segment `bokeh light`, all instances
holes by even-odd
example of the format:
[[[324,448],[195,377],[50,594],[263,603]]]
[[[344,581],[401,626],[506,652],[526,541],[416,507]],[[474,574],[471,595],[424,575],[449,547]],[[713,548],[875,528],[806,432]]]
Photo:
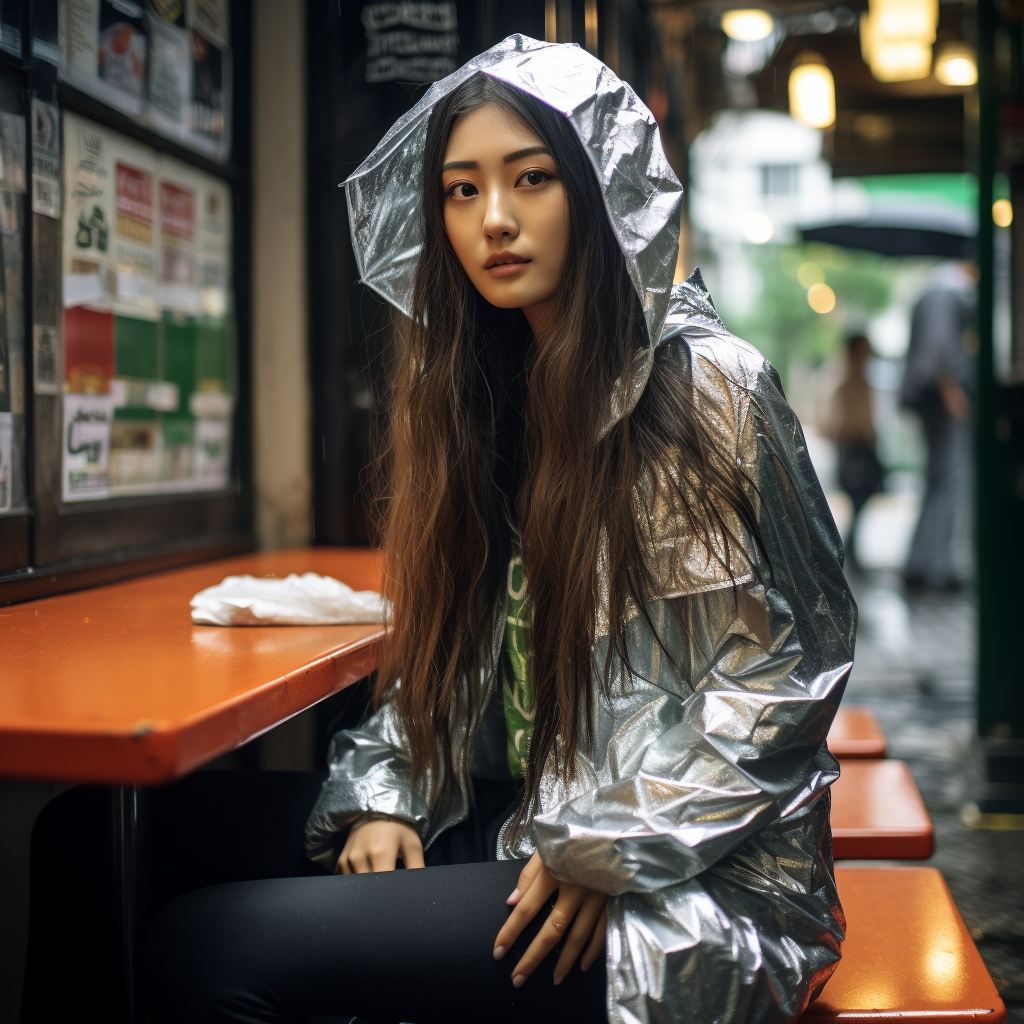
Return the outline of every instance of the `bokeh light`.
[[[764,244],[771,240],[774,234],[774,226],[768,215],[760,211],[750,211],[742,218],[741,227],[744,238],[748,241],[755,244]]]
[[[1005,228],[1011,226],[1013,219],[1013,208],[1009,199],[1001,198],[994,202],[992,208],[992,213],[993,221],[998,227]]]
[[[768,12],[760,9],[737,9],[724,12],[721,19],[721,26],[726,35],[733,39],[743,42],[753,42],[767,38],[774,29],[774,20]]]
[[[814,128],[826,128],[835,122],[835,87],[832,73],[821,58],[813,53],[800,56],[790,74],[789,83],[789,95],[790,113],[797,121]]]
[[[836,305],[836,295],[832,288],[822,282],[813,284],[808,290],[807,300],[811,309],[820,314],[826,314],[832,311]]]
[[[944,44],[936,54],[934,70],[935,77],[942,84],[953,87],[969,87],[976,84],[978,76],[976,59],[973,50],[963,43]]]
[[[824,272],[821,267],[814,263],[806,262],[799,265],[797,272],[797,278],[799,282],[806,290],[817,284],[824,283]]]

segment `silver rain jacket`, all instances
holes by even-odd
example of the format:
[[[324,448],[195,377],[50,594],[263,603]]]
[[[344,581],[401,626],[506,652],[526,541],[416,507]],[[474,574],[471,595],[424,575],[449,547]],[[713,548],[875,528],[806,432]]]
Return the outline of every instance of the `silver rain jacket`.
[[[602,184],[607,212],[646,312],[650,346],[637,354],[629,388],[620,383],[610,397],[609,425],[630,412],[640,395],[656,358],[678,362],[691,379],[699,412],[712,419],[750,480],[762,545],[728,575],[693,539],[668,489],[651,479],[637,498],[654,525],[649,555],[659,590],[625,628],[629,667],[618,661],[604,686],[595,676],[593,745],[579,753],[573,786],[546,770],[529,833],[514,841],[503,828],[497,856],[522,859],[537,850],[553,875],[611,894],[607,934],[608,1015],[613,1024],[779,1022],[797,1018],[836,968],[845,924],[832,876],[829,788],[839,768],[824,742],[852,664],[856,609],[841,571],[841,544],[806,451],[803,434],[771,365],[723,326],[698,274],[672,288],[682,191],[662,151],[656,122],[631,89],[600,62],[577,47],[512,36],[438,83],[398,122],[346,184],[353,241],[363,281],[407,314],[420,242],[420,180],[423,143],[432,106],[473,73],[483,72],[531,93],[568,117]],[[374,812],[405,818],[428,844],[471,812],[466,777],[454,801],[432,805],[430,780],[413,787],[402,724],[387,704],[358,729],[339,733],[331,744],[329,777],[306,828],[309,855],[331,869],[345,828],[361,813]],[[504,739],[466,725],[457,737],[464,773],[505,760]],[[494,693],[505,610],[495,609],[492,670],[465,684],[482,687],[482,708]],[[607,617],[599,607],[594,665],[604,666],[609,641]]]

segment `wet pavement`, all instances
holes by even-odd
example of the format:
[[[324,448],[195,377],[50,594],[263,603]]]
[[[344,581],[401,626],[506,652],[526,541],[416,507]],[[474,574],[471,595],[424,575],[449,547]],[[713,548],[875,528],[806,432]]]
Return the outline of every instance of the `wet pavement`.
[[[1024,1024],[1024,831],[998,831],[970,829],[960,816],[968,799],[971,742],[974,734],[975,609],[971,593],[905,595],[896,572],[882,567],[850,579],[861,611],[854,668],[844,702],[868,705],[876,712],[889,742],[890,755],[908,762],[934,822],[936,854],[926,863],[940,869],[1006,1004],[1010,1024]]]

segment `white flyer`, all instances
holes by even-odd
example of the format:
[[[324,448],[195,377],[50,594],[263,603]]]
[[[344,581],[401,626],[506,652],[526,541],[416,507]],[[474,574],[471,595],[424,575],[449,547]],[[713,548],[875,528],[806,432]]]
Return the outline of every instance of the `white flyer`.
[[[13,414],[9,412],[0,412],[0,512],[5,512],[11,509],[13,502]]]
[[[172,136],[181,137],[187,129],[191,86],[192,59],[187,31],[155,17],[150,19],[151,34],[148,97],[148,113],[154,124]]]
[[[199,174],[185,165],[168,157],[161,160],[158,202],[160,242],[159,303],[162,309],[190,315],[196,315],[200,309],[200,297],[197,260],[197,228],[199,197]]]
[[[34,98],[31,105],[32,128],[32,211],[55,219],[60,219],[61,207],[60,166],[60,123],[57,107]]]
[[[56,326],[33,324],[33,357],[34,393],[38,395],[55,395],[59,394],[60,370],[60,349],[58,328]]]
[[[115,311],[133,315],[146,314],[155,315],[157,311],[156,264],[156,211],[158,158],[151,149],[135,143],[120,135],[111,135],[110,142],[114,188],[114,241],[111,253],[111,280]]]
[[[24,115],[0,111],[0,188],[19,193],[26,192],[25,172],[26,154],[26,132]]]
[[[110,306],[110,283],[109,266],[113,248],[114,202],[114,176],[111,132],[70,112],[63,115],[65,147],[64,179],[67,210],[63,225],[63,286],[65,307],[84,305],[105,309]]]
[[[111,433],[114,416],[113,400],[110,395],[64,394],[62,472],[62,499],[66,502],[101,499],[109,496],[109,469]]]
[[[231,424],[230,420],[210,419],[200,419],[195,422],[194,435],[193,469],[195,482],[198,486],[219,489],[227,487],[229,478],[231,447]]]
[[[73,81],[77,78],[88,80],[96,76],[98,60],[97,46],[98,42],[100,0],[60,0],[58,11],[58,37],[62,76]]]
[[[215,319],[221,319],[228,313],[229,299],[232,233],[231,205],[232,195],[230,187],[219,179],[203,174],[201,184],[201,208],[198,226],[199,232],[199,281],[201,313]]]

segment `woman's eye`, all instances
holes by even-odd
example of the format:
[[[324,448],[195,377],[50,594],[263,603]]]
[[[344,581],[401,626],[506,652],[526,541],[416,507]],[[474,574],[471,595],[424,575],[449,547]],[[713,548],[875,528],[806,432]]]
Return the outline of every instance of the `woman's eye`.
[[[544,171],[536,170],[525,172],[521,180],[526,184],[532,186],[540,185],[551,178],[551,175]]]
[[[466,182],[461,182],[450,186],[447,192],[448,196],[457,199],[467,199],[476,194],[477,190],[475,186]]]

